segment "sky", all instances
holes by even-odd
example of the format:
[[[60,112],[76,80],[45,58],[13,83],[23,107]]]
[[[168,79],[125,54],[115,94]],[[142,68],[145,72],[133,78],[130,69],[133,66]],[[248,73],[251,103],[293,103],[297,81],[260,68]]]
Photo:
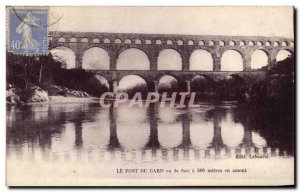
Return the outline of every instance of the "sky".
[[[293,38],[293,7],[50,7],[50,24],[54,22],[57,18],[62,17],[57,25],[51,27],[61,31],[99,32],[143,33],[174,34],[207,35],[231,35],[254,36],[280,36],[289,38]]]

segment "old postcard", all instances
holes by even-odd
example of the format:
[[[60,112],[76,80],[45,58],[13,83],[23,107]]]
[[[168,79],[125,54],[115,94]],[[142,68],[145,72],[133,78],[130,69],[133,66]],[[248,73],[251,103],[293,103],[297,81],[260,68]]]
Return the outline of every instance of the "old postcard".
[[[295,99],[294,11],[292,7],[88,7],[6,6],[6,168],[8,186],[293,186],[295,179]]]

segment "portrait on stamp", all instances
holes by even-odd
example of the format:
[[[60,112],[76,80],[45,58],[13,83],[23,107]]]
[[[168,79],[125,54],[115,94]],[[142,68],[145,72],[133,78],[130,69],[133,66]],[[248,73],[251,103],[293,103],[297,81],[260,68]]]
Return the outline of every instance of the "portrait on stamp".
[[[30,8],[10,7],[9,10],[9,25],[8,29],[9,37],[9,51],[19,54],[34,54],[39,55],[48,53],[48,8],[38,8],[34,9]]]

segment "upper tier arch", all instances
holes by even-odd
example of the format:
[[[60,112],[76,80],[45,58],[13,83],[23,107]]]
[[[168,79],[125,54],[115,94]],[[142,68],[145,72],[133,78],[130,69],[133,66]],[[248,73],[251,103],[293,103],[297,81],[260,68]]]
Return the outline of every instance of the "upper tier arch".
[[[159,53],[167,49],[171,49],[177,51],[180,55],[182,59],[182,71],[190,71],[190,59],[193,52],[200,49],[206,50],[212,54],[213,64],[213,71],[221,71],[221,57],[223,53],[229,50],[236,50],[240,52],[243,59],[243,71],[251,71],[251,55],[257,50],[263,50],[268,56],[269,64],[272,65],[276,63],[276,55],[281,50],[289,50],[294,53],[294,40],[281,37],[270,37],[248,36],[222,36],[200,35],[185,35],[163,34],[141,34],[119,33],[108,33],[86,32],[61,32],[49,32],[50,47],[48,48],[62,46],[70,48],[75,53],[76,59],[76,67],[81,69],[83,53],[91,47],[100,47],[107,50],[109,56],[110,64],[109,70],[116,70],[117,60],[121,52],[126,49],[136,48],[137,49],[143,50],[148,57],[150,64],[150,70],[157,70]]]

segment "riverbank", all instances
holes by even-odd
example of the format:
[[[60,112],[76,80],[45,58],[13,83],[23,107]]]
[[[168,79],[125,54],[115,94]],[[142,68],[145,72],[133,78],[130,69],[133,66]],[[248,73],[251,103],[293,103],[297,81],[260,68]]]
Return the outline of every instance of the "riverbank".
[[[9,105],[20,105],[46,103],[87,103],[98,102],[98,98],[90,96],[88,93],[82,91],[74,90],[64,87],[53,85],[48,86],[43,89],[40,87],[36,85],[31,85],[25,90],[15,87],[10,86],[12,85],[7,85],[6,96],[6,104]]]
[[[93,97],[85,97],[81,98],[77,97],[72,97],[68,96],[70,97],[60,96],[49,96],[49,103],[95,103],[99,102],[99,98]]]

